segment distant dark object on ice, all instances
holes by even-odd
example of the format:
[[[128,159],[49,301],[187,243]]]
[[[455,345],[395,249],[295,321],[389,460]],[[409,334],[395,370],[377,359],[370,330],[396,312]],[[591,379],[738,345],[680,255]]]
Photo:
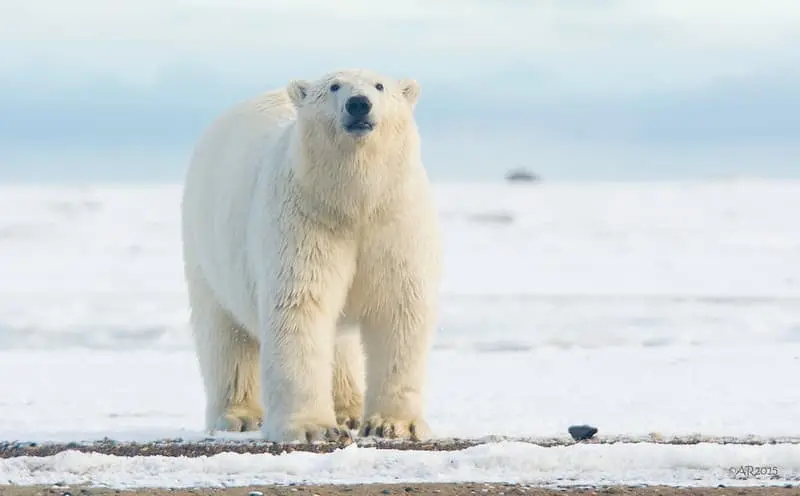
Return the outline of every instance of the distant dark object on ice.
[[[522,169],[516,169],[510,171],[506,174],[505,179],[509,182],[537,182],[541,180],[539,176],[529,171]]]
[[[469,215],[469,219],[473,222],[495,224],[509,224],[514,222],[514,216],[512,212],[499,211],[494,212],[489,212],[477,213]]]
[[[568,429],[569,434],[577,441],[587,440],[591,438],[598,432],[597,428],[587,425],[572,425]]]

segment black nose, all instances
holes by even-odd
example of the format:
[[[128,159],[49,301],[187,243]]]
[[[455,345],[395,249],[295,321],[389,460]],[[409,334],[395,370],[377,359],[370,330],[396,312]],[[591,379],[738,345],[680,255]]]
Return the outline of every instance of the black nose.
[[[346,103],[346,109],[349,114],[354,117],[364,117],[370,112],[372,104],[366,96],[353,96],[348,99]]]

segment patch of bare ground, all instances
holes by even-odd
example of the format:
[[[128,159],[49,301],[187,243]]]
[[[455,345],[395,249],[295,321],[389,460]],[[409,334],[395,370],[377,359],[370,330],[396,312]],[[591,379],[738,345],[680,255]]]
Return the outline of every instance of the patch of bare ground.
[[[193,488],[187,489],[153,489],[121,490],[104,488],[23,486],[19,487],[0,486],[0,496],[118,496],[163,496],[263,496],[331,496],[335,495],[364,496],[403,495],[422,496],[490,495],[501,496],[576,496],[604,495],[627,496],[639,495],[646,496],[675,496],[680,495],[701,496],[791,496],[800,495],[800,487],[681,487],[659,486],[636,487],[632,486],[611,486],[568,488],[544,488],[526,485],[510,484],[462,483],[458,484],[437,483],[433,484],[376,484],[354,485],[306,485],[241,487],[220,489]]]

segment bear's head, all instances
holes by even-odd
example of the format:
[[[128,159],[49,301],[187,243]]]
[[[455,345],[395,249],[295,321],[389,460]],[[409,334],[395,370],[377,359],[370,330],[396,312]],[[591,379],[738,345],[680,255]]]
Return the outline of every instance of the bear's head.
[[[298,120],[307,132],[325,136],[334,142],[365,142],[388,133],[402,133],[407,126],[413,125],[413,111],[419,95],[420,88],[417,82],[409,79],[396,80],[374,72],[362,70],[342,70],[327,75],[316,81],[294,80],[286,86],[289,97],[297,110]]]

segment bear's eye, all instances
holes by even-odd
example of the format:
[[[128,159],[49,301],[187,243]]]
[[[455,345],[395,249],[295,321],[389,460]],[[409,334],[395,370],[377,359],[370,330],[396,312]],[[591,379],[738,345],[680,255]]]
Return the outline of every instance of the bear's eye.
[[[383,91],[384,89],[384,85],[381,83],[377,83],[375,86],[375,88],[379,91]]]
[[[339,90],[340,89],[340,85],[336,83],[335,83],[330,86],[330,91],[335,92]]]

